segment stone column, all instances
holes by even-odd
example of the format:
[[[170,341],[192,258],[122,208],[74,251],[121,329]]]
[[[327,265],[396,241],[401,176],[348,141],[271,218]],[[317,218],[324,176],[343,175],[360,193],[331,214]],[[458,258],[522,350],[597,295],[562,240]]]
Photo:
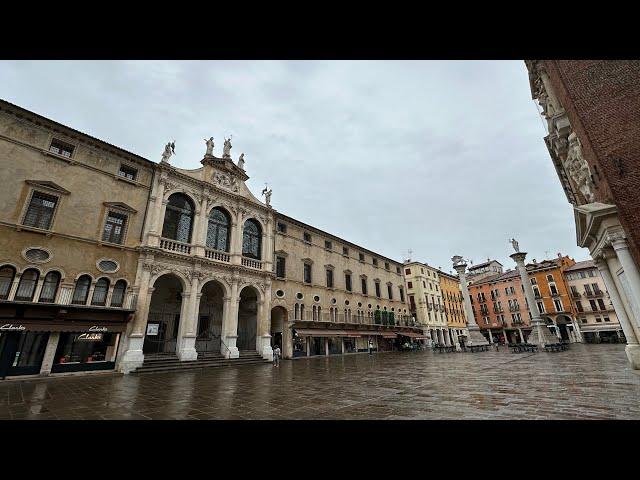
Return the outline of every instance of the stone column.
[[[532,330],[527,342],[533,344],[543,347],[548,344],[557,344],[557,337],[551,333],[547,325],[541,318],[535,301],[534,294],[531,283],[529,280],[524,261],[526,257],[526,252],[516,252],[510,256],[516,263],[529,307],[532,318],[531,323]]]
[[[9,294],[7,298],[7,301],[13,301],[20,281],[21,275],[20,273],[16,273],[11,286],[10,289]]]
[[[85,305],[91,305],[97,281],[95,281],[95,280],[91,282],[90,287]]]
[[[324,339],[325,355],[328,356],[329,354],[329,346],[328,337],[324,337]]]
[[[491,328],[488,328],[487,330],[489,338],[489,343],[491,344],[495,343],[493,341],[492,331],[491,333]]]
[[[624,238],[616,238],[612,241],[612,245],[623,268],[628,285],[631,298],[627,299],[632,303],[637,307],[637,311],[640,311],[640,274],[631,254],[627,243]],[[640,329],[640,318],[630,319],[635,329]],[[636,332],[636,337],[640,338],[640,336]]]
[[[258,318],[257,343],[257,351],[266,359],[273,360],[273,350],[271,346],[271,329],[270,308],[271,286],[269,283],[265,289],[264,300],[258,300]],[[283,323],[286,327],[286,319],[283,319]]]
[[[232,238],[231,242],[232,248],[230,249],[231,257],[231,263],[237,265],[241,264],[242,248],[243,225],[242,216],[239,212],[237,220],[238,221],[232,222]]]
[[[343,356],[345,352],[344,337],[340,337],[341,345],[341,353]]]
[[[502,332],[504,336],[505,344],[505,345],[509,345],[509,343],[506,329],[503,328]]]
[[[239,352],[236,346],[237,334],[239,297],[237,272],[234,272],[234,279],[232,280],[231,291],[231,296],[228,300],[229,308],[225,308],[223,323],[223,343],[221,346],[221,350],[223,350],[223,355],[227,358],[239,358]],[[225,297],[225,307],[227,306],[227,300]]]
[[[141,282],[139,289],[136,310],[129,335],[123,343],[123,345],[126,349],[118,368],[122,372],[126,374],[142,365],[144,360],[143,347],[146,327],[152,295],[154,288],[149,286],[150,276],[150,271],[146,269],[142,269]]]
[[[602,255],[595,258],[595,263],[602,277],[614,308],[617,318],[626,338],[627,344],[625,351],[629,361],[633,369],[640,369],[640,345],[638,341],[638,332],[634,325],[630,322],[628,317],[618,290],[606,260]]]
[[[178,333],[178,337],[176,343],[176,353],[180,361],[191,361],[197,359],[197,353],[195,349],[195,334],[192,333],[194,320],[192,313],[192,309],[197,297],[197,289],[190,288],[189,291],[182,292],[182,299],[180,311],[180,321]]]
[[[467,323],[468,337],[466,343],[467,346],[483,345],[488,345],[488,343],[482,334],[473,314],[472,306],[470,301],[465,272],[467,266],[466,263],[460,263],[453,266],[459,276],[461,289],[463,297],[463,302],[467,319]]]
[[[43,358],[40,371],[40,376],[48,376],[51,372],[52,366],[54,362],[55,358],[54,358],[57,348],[60,336],[60,332],[50,332],[47,344]]]
[[[516,329],[518,330],[519,335],[521,343],[525,343],[525,342],[522,330],[521,328]]]
[[[553,320],[553,324],[555,328],[555,331],[556,335],[561,342],[562,338],[558,323],[557,324],[557,319],[551,319]]]
[[[38,302],[40,297],[41,292],[43,287],[44,281],[45,276],[41,275],[37,282],[36,289],[35,289],[32,301],[34,302]]]

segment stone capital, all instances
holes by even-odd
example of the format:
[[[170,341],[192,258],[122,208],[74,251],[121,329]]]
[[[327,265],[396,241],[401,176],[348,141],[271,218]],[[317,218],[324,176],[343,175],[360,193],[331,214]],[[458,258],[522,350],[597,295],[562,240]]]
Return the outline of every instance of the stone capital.
[[[524,268],[524,261],[526,257],[527,253],[528,252],[517,252],[509,256],[515,261],[518,266],[523,266]]]

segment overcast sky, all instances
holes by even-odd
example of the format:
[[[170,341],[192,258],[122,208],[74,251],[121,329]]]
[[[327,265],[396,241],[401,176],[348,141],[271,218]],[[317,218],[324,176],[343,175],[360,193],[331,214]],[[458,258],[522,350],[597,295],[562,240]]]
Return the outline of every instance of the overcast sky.
[[[491,257],[512,269],[508,239],[514,235],[530,259],[565,253],[580,261],[588,258],[588,251],[576,246],[572,208],[567,201],[543,141],[546,131],[530,94],[527,71],[523,61],[181,61],[1,61],[0,66],[0,97],[37,113],[157,162],[167,141],[176,140],[176,154],[170,162],[181,168],[199,168],[205,149],[203,138],[214,137],[216,155],[221,156],[223,136],[233,135],[232,158],[245,152],[248,186],[257,197],[267,181],[273,190],[271,205],[280,212],[399,261],[412,249],[412,258],[450,271],[452,255],[459,254],[479,263]]]

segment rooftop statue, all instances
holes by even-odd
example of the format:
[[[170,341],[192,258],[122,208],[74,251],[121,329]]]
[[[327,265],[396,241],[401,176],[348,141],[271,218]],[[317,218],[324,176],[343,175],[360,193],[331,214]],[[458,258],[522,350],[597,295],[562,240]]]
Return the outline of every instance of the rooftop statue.
[[[173,155],[175,155],[175,139],[174,141],[165,145],[164,152],[163,152],[161,161],[164,162],[168,162],[169,158]]]
[[[238,161],[238,165],[237,165],[240,169],[244,170],[244,166],[245,162],[244,157],[244,153],[241,153],[241,154]]]
[[[213,155],[214,144],[213,137],[210,137],[210,140],[204,139],[206,144],[206,155]]]
[[[230,151],[232,147],[231,142],[230,143],[231,138],[227,139],[225,137],[225,140],[223,148],[223,157],[230,158]]]
[[[519,243],[513,238],[510,240],[509,240],[516,253],[520,252],[519,247]]]

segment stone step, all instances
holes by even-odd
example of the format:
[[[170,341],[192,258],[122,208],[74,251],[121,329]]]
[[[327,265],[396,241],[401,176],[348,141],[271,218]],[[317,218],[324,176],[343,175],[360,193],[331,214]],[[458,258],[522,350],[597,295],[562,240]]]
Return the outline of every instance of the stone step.
[[[131,373],[136,374],[156,373],[176,371],[191,370],[209,368],[219,368],[231,366],[256,365],[269,363],[268,360],[261,359],[241,360],[237,359],[229,360],[218,362],[197,362],[190,364],[183,364],[186,362],[181,362],[176,364],[157,366],[142,366]]]

